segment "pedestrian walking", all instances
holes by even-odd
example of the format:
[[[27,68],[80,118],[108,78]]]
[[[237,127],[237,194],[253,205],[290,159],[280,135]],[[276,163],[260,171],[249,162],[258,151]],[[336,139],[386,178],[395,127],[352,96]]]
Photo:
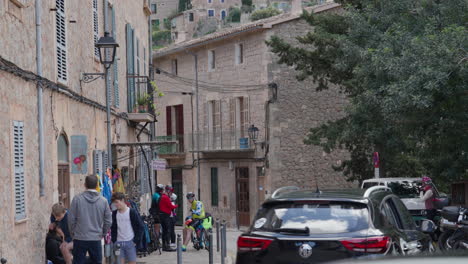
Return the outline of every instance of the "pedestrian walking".
[[[71,206],[69,210],[68,221],[70,233],[73,239],[73,264],[82,264],[86,263],[86,254],[89,254],[90,261],[94,264],[102,264],[102,248],[101,241],[108,232],[112,223],[112,214],[107,200],[99,194],[96,190],[98,183],[98,178],[93,175],[88,175],[85,180],[85,185],[86,191],[74,197]]]
[[[171,235],[171,217],[170,217],[173,210],[178,207],[177,205],[173,205],[169,197],[165,191],[164,191],[161,196],[159,204],[160,214],[160,218],[163,229],[163,251],[176,251],[170,247]]]
[[[119,259],[122,264],[128,263],[131,264],[136,264],[137,254],[137,247],[143,238],[144,226],[141,218],[136,210],[127,206],[125,196],[123,193],[117,192],[113,194],[111,199],[117,210],[112,213],[112,225],[111,230],[112,242],[117,245],[120,249]]]

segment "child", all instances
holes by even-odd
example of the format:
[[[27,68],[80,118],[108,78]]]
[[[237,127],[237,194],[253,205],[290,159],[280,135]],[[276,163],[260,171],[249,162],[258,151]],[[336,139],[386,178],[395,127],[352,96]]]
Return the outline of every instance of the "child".
[[[61,252],[60,247],[63,241],[63,233],[56,223],[52,223],[49,228],[49,231],[46,238],[46,254],[47,260],[48,260],[54,264],[66,264],[64,257]]]
[[[141,240],[143,237],[144,226],[142,221],[136,210],[127,206],[125,199],[125,194],[117,192],[112,195],[111,201],[117,209],[117,210],[112,213],[112,224],[111,229],[112,243],[120,245],[120,263],[125,264],[127,260],[129,264],[136,264],[136,260],[137,256],[136,251],[136,246],[140,245]]]
[[[72,256],[71,252],[73,248],[73,242],[69,231],[68,224],[68,213],[65,207],[62,204],[58,203],[52,206],[51,223],[57,225],[64,234],[64,241],[60,246],[60,250],[62,254],[66,264],[72,264]]]

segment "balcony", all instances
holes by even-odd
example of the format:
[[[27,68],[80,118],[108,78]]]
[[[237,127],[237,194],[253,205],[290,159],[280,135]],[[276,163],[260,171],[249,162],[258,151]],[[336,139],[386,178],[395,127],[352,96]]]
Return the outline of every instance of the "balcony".
[[[189,136],[190,144],[190,151],[192,152],[217,153],[222,152],[229,153],[233,153],[254,152],[254,145],[248,137],[248,133],[240,130],[235,131],[227,130],[216,132],[210,133],[202,132],[198,134],[194,134]],[[198,150],[196,147],[197,135],[200,143]]]
[[[169,136],[157,136],[156,138],[156,142],[178,142],[174,144],[172,144],[159,146],[157,150],[157,153],[159,157],[167,159],[178,159],[183,158],[185,157],[184,140],[184,135],[171,135]]]

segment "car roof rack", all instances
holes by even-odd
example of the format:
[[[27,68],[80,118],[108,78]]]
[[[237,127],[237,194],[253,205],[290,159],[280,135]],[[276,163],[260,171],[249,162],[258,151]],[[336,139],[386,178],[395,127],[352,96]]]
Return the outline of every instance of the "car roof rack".
[[[383,186],[374,186],[369,188],[365,191],[365,192],[363,196],[366,198],[368,198],[372,192],[373,193],[374,191],[383,190],[387,190],[391,192],[391,189],[389,187]]]
[[[274,198],[276,198],[280,195],[278,194],[284,193],[290,191],[295,191],[299,190],[299,187],[293,186],[286,186],[284,187],[283,187],[276,189],[273,193],[271,197]]]

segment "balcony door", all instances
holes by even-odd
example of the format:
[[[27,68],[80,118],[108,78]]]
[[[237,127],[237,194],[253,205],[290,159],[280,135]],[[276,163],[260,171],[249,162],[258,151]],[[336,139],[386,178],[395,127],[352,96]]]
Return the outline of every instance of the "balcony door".
[[[178,144],[171,147],[172,153],[180,153],[184,152],[184,117],[183,104],[179,104],[181,105],[169,106],[166,107],[166,122],[168,141],[178,141]]]

